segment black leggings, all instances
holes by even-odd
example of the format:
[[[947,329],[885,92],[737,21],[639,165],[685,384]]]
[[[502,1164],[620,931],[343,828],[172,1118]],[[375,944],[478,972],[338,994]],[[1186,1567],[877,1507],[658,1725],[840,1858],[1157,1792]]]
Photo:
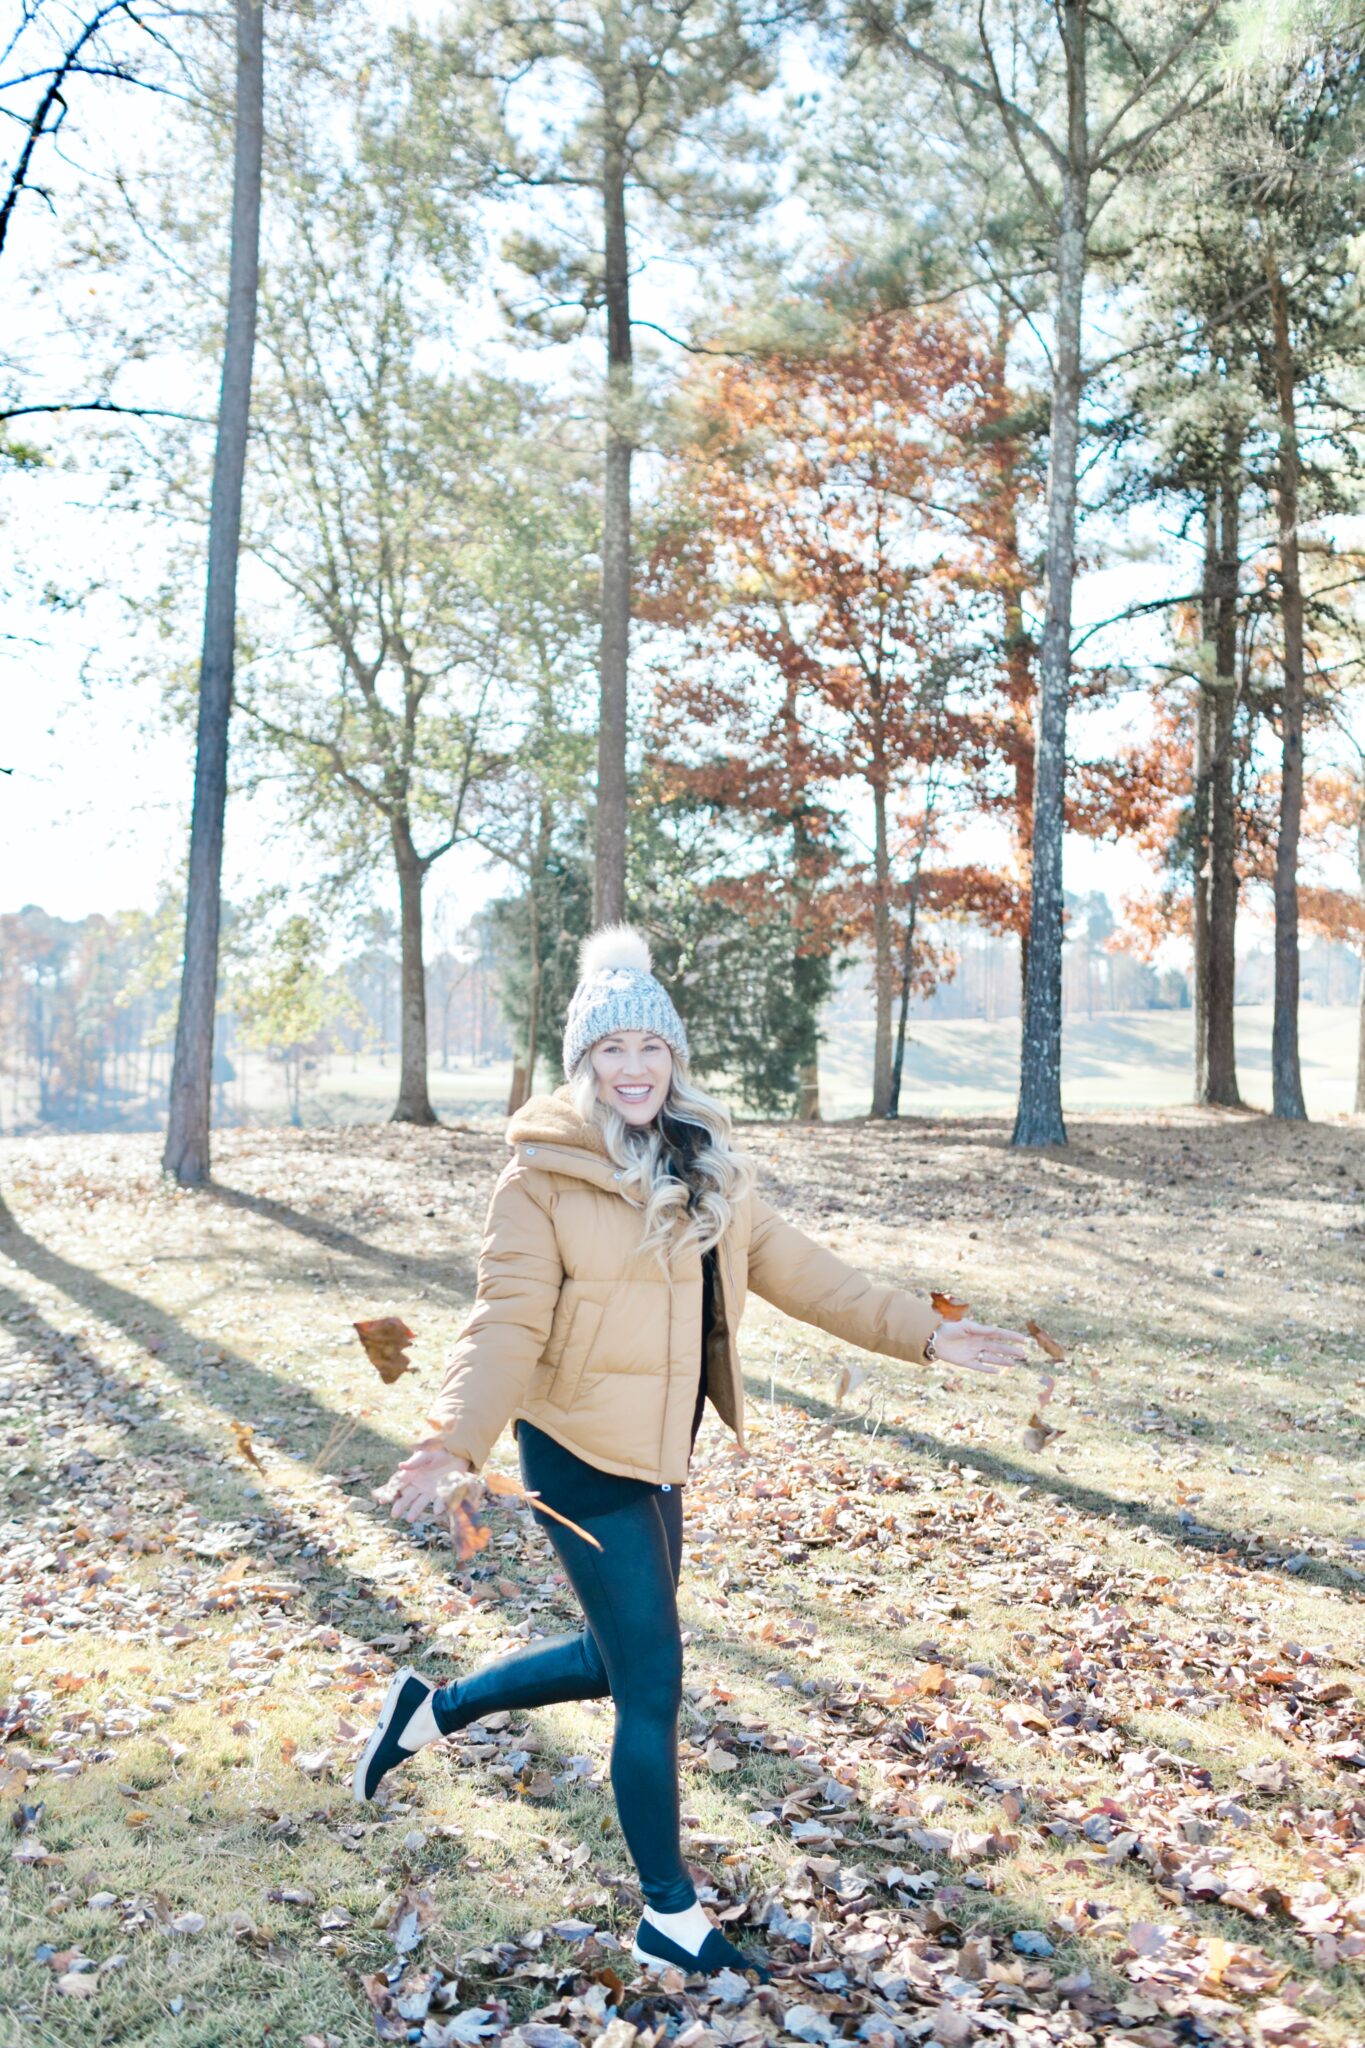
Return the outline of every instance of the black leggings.
[[[682,1653],[676,1599],[682,1547],[682,1490],[606,1474],[586,1463],[524,1420],[516,1428],[524,1484],[599,1539],[601,1551],[536,1510],[585,1614],[584,1629],[529,1645],[439,1690],[431,1701],[438,1728],[449,1733],[496,1711],[611,1695],[616,1713],[610,1775],[621,1826],[648,1905],[662,1912],[682,1912],[697,1898],[680,1849],[677,1725],[682,1685]]]

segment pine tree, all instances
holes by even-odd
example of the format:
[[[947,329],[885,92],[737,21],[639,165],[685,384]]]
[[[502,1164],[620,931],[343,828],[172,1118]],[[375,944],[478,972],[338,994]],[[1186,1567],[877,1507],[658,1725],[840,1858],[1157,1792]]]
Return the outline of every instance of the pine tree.
[[[729,227],[751,215],[765,196],[753,170],[765,153],[765,136],[739,110],[744,96],[768,85],[784,11],[738,0],[573,0],[550,13],[499,0],[471,11],[432,51],[437,69],[494,85],[497,117],[457,136],[457,146],[474,151],[494,189],[536,193],[543,212],[536,232],[512,237],[506,251],[535,283],[538,302],[518,310],[524,326],[562,340],[591,320],[605,333],[594,904],[598,922],[622,918],[627,892],[627,776],[632,568],[632,473],[645,399],[637,378],[632,278],[640,246],[650,240],[673,251],[718,244]],[[559,232],[548,204],[554,197],[567,209]],[[540,95],[528,111],[521,106],[522,89]]]

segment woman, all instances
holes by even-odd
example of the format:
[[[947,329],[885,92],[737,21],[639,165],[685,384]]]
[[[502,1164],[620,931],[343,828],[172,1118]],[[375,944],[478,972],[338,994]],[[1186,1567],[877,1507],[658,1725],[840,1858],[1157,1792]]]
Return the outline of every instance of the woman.
[[[617,1809],[645,1901],[633,1954],[647,1968],[765,1970],[726,1941],[701,1908],[680,1850],[677,1727],[683,1670],[676,1599],[682,1544],[682,1489],[706,1398],[743,1443],[741,1375],[736,1340],[747,1289],[842,1339],[892,1356],[988,1371],[1024,1361],[1024,1337],[967,1320],[945,1323],[926,1302],[866,1278],[782,1220],[754,1191],[751,1163],[734,1149],[728,1113],[689,1079],[686,1031],[637,931],[611,926],[586,941],[562,1043],[567,1086],[517,1112],[507,1132],[512,1155],[493,1192],[479,1264],[476,1300],[430,1415],[430,1431],[379,1492],[400,1519],[427,1517],[482,1466],[507,1421],[513,1421],[525,1487],[596,1539],[596,1546],[536,1510],[585,1613],[582,1631],[533,1644],[442,1687],[400,1670],[355,1774],[356,1797],[370,1800],[387,1771],[419,1747],[495,1711],[612,1695],[616,1713],[610,1772]]]

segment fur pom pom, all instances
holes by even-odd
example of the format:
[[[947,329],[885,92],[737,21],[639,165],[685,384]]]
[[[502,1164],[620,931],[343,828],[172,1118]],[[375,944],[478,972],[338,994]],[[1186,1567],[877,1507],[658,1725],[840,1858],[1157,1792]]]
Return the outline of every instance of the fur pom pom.
[[[652,961],[649,946],[643,934],[632,926],[623,923],[601,927],[584,940],[580,949],[578,967],[579,980],[584,981],[606,969],[626,968],[643,973],[651,973]]]

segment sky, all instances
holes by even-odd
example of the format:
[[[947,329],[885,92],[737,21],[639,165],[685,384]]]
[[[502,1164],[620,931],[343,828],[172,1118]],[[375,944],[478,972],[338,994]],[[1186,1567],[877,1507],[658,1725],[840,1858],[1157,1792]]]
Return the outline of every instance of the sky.
[[[0,528],[24,575],[0,631],[0,786],[0,909],[35,902],[62,918],[151,906],[184,857],[192,769],[191,734],[166,722],[155,680],[156,650],[123,600],[124,590],[150,591],[167,568],[163,538],[146,519],[119,509],[89,427],[74,419],[48,429],[53,468],[0,478]],[[1076,589],[1077,631],[1140,598],[1190,587],[1189,551],[1152,520],[1139,536],[1141,552],[1083,572]],[[228,823],[225,882],[228,896],[308,875],[297,844],[280,831],[267,797],[233,796]],[[1069,840],[1065,884],[1072,890],[1103,889],[1114,904],[1151,886],[1152,874],[1135,848]],[[428,902],[443,924],[462,922],[511,880],[470,849],[455,849],[432,875]],[[684,328],[706,280],[675,262],[646,264],[637,283],[638,311],[670,328]],[[1132,697],[1072,725],[1082,751],[1109,751],[1143,715],[1140,698]],[[19,311],[13,333],[42,343],[42,385],[71,390],[80,370],[31,309]],[[34,594],[49,576],[62,587],[97,586],[83,609],[49,610]],[[472,310],[473,348],[506,354],[486,305]],[[162,364],[149,368],[161,403],[193,403],[194,380],[170,372],[183,391],[167,397]],[[989,860],[997,850],[985,827],[983,840],[963,839],[962,857]],[[1160,625],[1148,625],[1123,651],[1159,646]],[[39,226],[30,215],[28,257],[40,255]],[[87,131],[88,162],[98,158],[99,125]],[[75,147],[68,180],[78,190],[82,159]],[[397,19],[398,9],[381,5],[375,12]],[[387,876],[377,885],[381,901],[388,898]]]

